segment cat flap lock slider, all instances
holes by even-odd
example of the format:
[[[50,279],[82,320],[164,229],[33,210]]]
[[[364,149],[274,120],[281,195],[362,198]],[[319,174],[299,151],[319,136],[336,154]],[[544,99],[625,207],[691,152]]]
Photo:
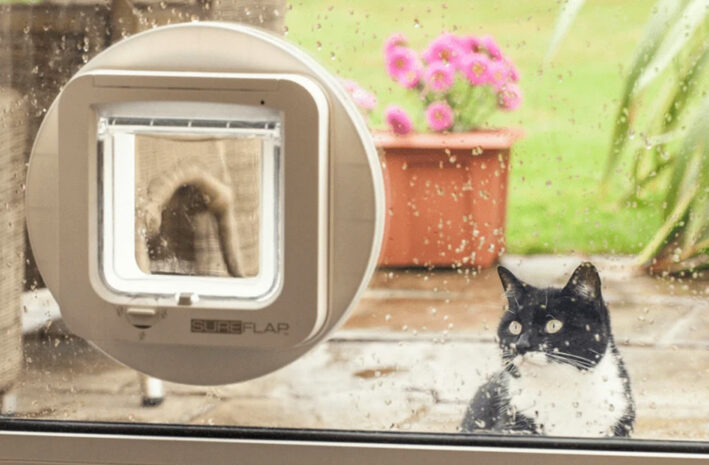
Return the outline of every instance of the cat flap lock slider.
[[[130,307],[125,309],[125,315],[127,320],[133,325],[138,328],[143,329],[151,327],[158,319],[158,312],[152,308],[138,308]]]

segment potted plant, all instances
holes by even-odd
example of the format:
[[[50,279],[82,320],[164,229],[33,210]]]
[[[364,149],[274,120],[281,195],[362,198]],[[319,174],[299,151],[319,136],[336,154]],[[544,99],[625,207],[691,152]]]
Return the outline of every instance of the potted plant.
[[[497,110],[513,111],[521,104],[522,94],[518,84],[519,74],[515,66],[502,52],[492,37],[459,36],[444,32],[432,41],[421,54],[408,47],[406,37],[396,33],[385,42],[384,52],[387,71],[393,80],[416,94],[427,124],[426,132],[415,132],[412,120],[402,106],[390,105],[384,114],[391,131],[374,133],[375,141],[382,155],[387,195],[387,219],[383,249],[378,263],[385,266],[450,266],[454,267],[491,266],[505,250],[505,218],[510,148],[522,132],[512,129],[481,129],[489,116]]]

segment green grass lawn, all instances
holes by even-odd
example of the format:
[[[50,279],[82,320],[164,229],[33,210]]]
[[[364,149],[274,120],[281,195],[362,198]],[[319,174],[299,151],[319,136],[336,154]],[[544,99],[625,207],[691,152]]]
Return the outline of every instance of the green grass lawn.
[[[391,102],[414,108],[415,99],[389,79],[383,67],[382,43],[391,32],[404,32],[418,50],[443,30],[493,35],[521,70],[525,98],[522,108],[514,113],[497,115],[490,123],[495,126],[517,125],[525,130],[527,136],[514,147],[508,211],[508,247],[512,253],[633,253],[640,249],[660,224],[662,212],[657,202],[640,205],[623,204],[620,200],[621,181],[604,196],[598,191],[624,71],[640,36],[653,3],[645,0],[593,0],[587,2],[552,62],[544,66],[543,61],[559,6],[556,0],[520,1],[516,0],[492,1],[453,0],[444,2],[361,0],[357,2],[297,0],[291,4],[286,17],[288,39],[300,44],[338,75],[354,79],[378,95],[379,105],[371,121],[372,126],[381,127],[383,109]]]

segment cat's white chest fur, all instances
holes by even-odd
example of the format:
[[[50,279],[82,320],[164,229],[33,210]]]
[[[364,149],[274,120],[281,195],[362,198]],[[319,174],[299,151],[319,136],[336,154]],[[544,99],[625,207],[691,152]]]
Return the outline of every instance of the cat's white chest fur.
[[[592,437],[607,436],[612,434],[611,428],[620,420],[628,406],[628,401],[625,395],[623,379],[619,376],[617,359],[609,348],[594,369],[582,371],[570,365],[554,363],[543,365],[526,362],[519,365],[520,378],[508,377],[510,405],[516,412],[534,420],[542,434],[557,436]]]

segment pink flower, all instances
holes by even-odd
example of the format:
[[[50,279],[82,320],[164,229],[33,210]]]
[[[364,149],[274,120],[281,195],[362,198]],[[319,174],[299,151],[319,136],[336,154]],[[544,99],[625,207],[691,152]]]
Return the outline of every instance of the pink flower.
[[[435,131],[442,131],[451,127],[453,123],[453,111],[449,105],[446,102],[440,101],[438,102],[434,102],[429,105],[426,110],[426,116],[429,127]]]
[[[377,98],[371,93],[360,87],[357,87],[351,94],[355,104],[365,110],[370,111],[376,107],[377,103]]]
[[[403,135],[408,134],[412,129],[412,124],[411,120],[403,108],[396,105],[390,105],[385,112],[386,120],[394,134]]]
[[[428,67],[424,72],[424,78],[429,87],[435,91],[445,91],[451,87],[455,78],[455,69],[450,65],[440,62],[434,62],[428,66]]]
[[[503,58],[502,62],[503,62],[507,69],[507,75],[510,80],[514,82],[518,82],[520,77],[519,72],[517,68],[512,61],[506,58]]]
[[[359,85],[356,81],[349,79],[344,79],[340,78],[339,80],[340,82],[348,93],[351,94],[357,89],[361,87]]]
[[[458,40],[453,34],[448,33],[444,33],[440,35],[430,43],[426,51],[424,51],[422,55],[427,64],[431,64],[435,62],[441,62],[455,64],[464,54]]]
[[[481,85],[486,84],[490,81],[489,72],[489,67],[491,63],[490,59],[486,55],[479,53],[471,53],[463,57],[460,62],[459,68],[464,75],[472,85]]]
[[[395,33],[390,35],[385,42],[384,47],[384,51],[385,55],[389,54],[394,48],[399,47],[405,47],[408,43],[408,38],[404,34],[400,33]]]
[[[467,35],[458,38],[458,43],[463,53],[476,53],[480,51],[480,45],[481,47],[480,39],[475,36],[471,35]]]
[[[340,82],[351,97],[357,106],[367,111],[371,111],[376,107],[377,99],[373,94],[364,89],[354,80],[339,78]]]
[[[407,88],[414,88],[420,81],[422,77],[423,73],[423,67],[418,61],[413,68],[403,73],[398,77],[397,82],[401,85]]]
[[[497,90],[501,89],[508,82],[509,78],[509,70],[507,66],[502,62],[498,61],[490,61],[488,65],[488,77],[489,81]]]
[[[420,62],[415,51],[411,49],[403,47],[396,47],[385,53],[388,74],[395,80],[406,87],[414,87],[420,80],[422,71]]]
[[[489,35],[481,37],[480,41],[481,45],[485,48],[488,54],[492,59],[497,60],[502,60],[502,53],[499,47],[493,37]]]
[[[518,108],[522,101],[522,95],[520,87],[513,83],[506,83],[498,93],[498,106],[503,109],[508,111],[512,111]]]

